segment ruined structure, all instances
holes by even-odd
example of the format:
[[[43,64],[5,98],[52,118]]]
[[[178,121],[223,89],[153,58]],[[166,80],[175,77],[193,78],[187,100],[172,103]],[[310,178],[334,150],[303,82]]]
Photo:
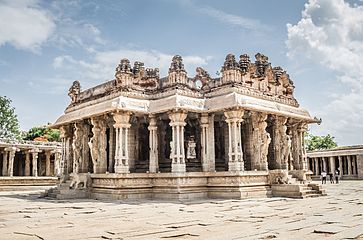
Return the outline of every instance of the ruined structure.
[[[18,141],[14,140],[0,139],[0,165],[1,172],[0,173],[0,191],[3,189],[13,190],[30,189],[35,189],[39,186],[53,186],[57,184],[57,176],[61,176],[64,171],[62,169],[62,163],[61,159],[62,155],[62,151],[61,145],[55,142]]]
[[[92,183],[89,192],[91,197],[124,198],[177,198],[219,197],[236,198],[255,196],[270,196],[275,193],[271,186],[279,181],[285,182],[306,181],[308,177],[307,157],[304,148],[303,136],[308,124],[317,122],[307,111],[301,108],[293,95],[294,85],[289,76],[281,67],[272,67],[266,56],[258,53],[254,63],[247,54],[240,55],[239,62],[233,54],[228,54],[222,67],[220,78],[212,78],[204,68],[197,67],[195,77],[188,77],[181,56],[174,56],[166,77],[160,78],[158,68],[145,68],[143,63],[137,62],[132,66],[128,59],[122,59],[116,68],[115,79],[81,92],[79,81],[75,81],[69,91],[71,102],[63,114],[52,126],[61,130],[62,135],[64,170],[65,175],[72,173],[81,174],[90,173]]]
[[[313,173],[313,178],[319,178],[322,171],[324,171],[327,173],[333,173],[335,176],[335,172],[337,169],[341,179],[363,179],[363,145],[357,145],[355,146],[337,147],[337,148],[326,150],[318,150],[307,153],[308,159],[308,167]]]

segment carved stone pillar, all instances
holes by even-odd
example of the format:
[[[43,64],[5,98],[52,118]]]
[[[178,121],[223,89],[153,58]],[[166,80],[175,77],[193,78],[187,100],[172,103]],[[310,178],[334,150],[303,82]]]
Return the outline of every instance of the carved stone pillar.
[[[318,176],[319,174],[319,159],[318,158],[314,158],[315,164],[315,175]]]
[[[6,176],[8,171],[8,151],[4,151],[3,155],[3,159],[2,176]]]
[[[60,135],[62,142],[62,157],[60,167],[62,174],[66,174],[67,176],[72,170],[73,172],[73,159],[72,142],[73,134],[72,127],[70,126],[61,126],[60,129]]]
[[[336,157],[333,156],[329,157],[330,172],[334,174],[336,169],[335,164],[335,158]]]
[[[273,127],[274,143],[273,149],[276,163],[275,167],[278,169],[288,170],[288,157],[290,153],[291,149],[290,138],[287,134],[286,132],[287,128],[285,124],[286,124],[287,118],[282,116],[275,116],[274,119]]]
[[[339,175],[342,176],[343,174],[342,158],[341,156],[340,156],[338,156],[339,166]]]
[[[308,125],[305,123],[300,123],[298,126],[297,130],[298,132],[298,139],[299,139],[297,147],[298,147],[299,157],[298,155],[298,160],[294,160],[297,161],[298,161],[298,165],[300,170],[308,170],[307,157],[305,145],[304,137],[307,130]]]
[[[229,155],[228,167],[229,171],[244,171],[244,165],[242,148],[241,133],[241,123],[243,120],[244,110],[240,109],[234,109],[236,110],[231,110],[224,112],[226,118],[225,122],[226,121],[228,125],[229,141],[228,140],[229,146],[228,157]]]
[[[128,131],[131,125],[129,122],[130,120],[130,113],[128,112],[118,112],[113,115],[113,117],[115,121],[114,127],[116,132],[116,137],[115,160],[115,173],[129,173],[129,160],[128,145],[129,147],[128,140]]]
[[[12,177],[13,175],[14,160],[16,151],[19,151],[19,149],[15,147],[8,147],[4,149],[4,150],[8,152],[8,163],[7,176],[8,176]]]
[[[347,163],[348,175],[352,175],[352,159],[351,155],[347,155]]]
[[[29,151],[25,151],[25,176],[30,176],[30,153]]]
[[[158,149],[157,130],[157,121],[154,115],[150,115],[149,118],[149,128],[148,126],[149,134],[149,148],[150,146],[149,155],[149,172],[152,173],[156,173],[158,170]]]
[[[209,138],[208,145],[208,151],[209,167],[209,171],[211,172],[215,172],[215,145],[214,126],[214,114],[209,114],[209,120],[208,118],[209,123],[208,130],[208,140]]]
[[[114,168],[115,164],[115,131],[114,126],[113,126],[115,122],[114,122],[113,118],[108,118],[108,122],[107,123],[109,130],[109,138],[108,147],[109,145],[108,154],[109,163],[108,166],[108,171],[109,173],[113,173],[115,172]]]
[[[83,122],[78,122],[74,123],[74,130],[75,128],[72,145],[73,153],[73,168],[72,172],[75,173],[79,173],[81,162],[82,164],[82,143],[83,135],[85,134],[83,130]]]
[[[54,154],[54,175],[57,176],[61,176],[61,163],[62,155],[62,151],[58,149],[54,149],[54,150],[50,152],[53,154]]]
[[[106,134],[106,122],[104,118],[105,117],[98,117],[96,118],[92,118],[91,120],[92,126],[93,124],[92,130],[93,136],[90,140],[88,144],[90,149],[92,161],[93,163],[93,172],[96,173],[106,173],[107,169],[107,154],[106,150],[107,142],[106,144],[107,139]]]
[[[187,116],[187,113],[182,111],[178,111],[174,112],[170,112],[169,115],[170,120],[171,120],[169,125],[172,127],[172,143],[170,157],[172,162],[171,165],[171,171],[174,172],[183,173],[181,172],[186,172],[185,155],[184,144],[184,126],[186,125],[185,120]]]
[[[324,157],[322,157],[323,165],[323,169],[326,173],[327,171],[327,159]]]
[[[50,166],[51,162],[50,161],[51,153],[50,151],[46,151],[45,153],[46,157],[46,170],[45,174],[46,176],[50,176],[51,174],[51,170]]]
[[[267,124],[266,120],[268,115],[264,113],[252,112],[251,115],[251,119],[253,131],[252,142],[253,140],[253,149],[251,153],[252,169],[262,170],[264,171],[268,170],[268,163],[267,158],[269,145],[271,141],[270,135],[266,131]]]
[[[208,155],[209,149],[209,128],[208,113],[203,113],[201,116],[201,158],[202,168],[203,172],[207,172],[210,171],[210,160]]]
[[[38,153],[41,152],[39,149],[35,148],[30,150],[30,153],[32,153],[32,176],[34,177],[38,177]]]

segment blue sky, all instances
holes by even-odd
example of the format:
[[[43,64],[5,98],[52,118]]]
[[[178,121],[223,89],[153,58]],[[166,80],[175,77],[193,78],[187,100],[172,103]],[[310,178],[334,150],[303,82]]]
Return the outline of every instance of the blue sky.
[[[0,0],[0,95],[5,95],[12,99],[23,131],[33,126],[54,122],[69,103],[68,88],[74,80],[80,80],[83,90],[113,78],[115,68],[121,58],[127,57],[132,61],[143,61],[147,67],[159,67],[162,75],[166,74],[172,56],[176,54],[182,55],[189,75],[194,76],[196,66],[202,66],[213,76],[219,71],[226,55],[231,52],[238,56],[246,52],[252,57],[258,52],[267,55],[273,66],[282,66],[290,75],[296,86],[295,96],[303,108],[307,108],[313,116],[322,117],[323,123],[319,126],[311,126],[311,133],[321,135],[329,133],[336,137],[339,145],[363,144],[363,45],[363,1],[323,0],[232,1],[155,0],[143,1],[44,1],[32,0],[26,1]]]

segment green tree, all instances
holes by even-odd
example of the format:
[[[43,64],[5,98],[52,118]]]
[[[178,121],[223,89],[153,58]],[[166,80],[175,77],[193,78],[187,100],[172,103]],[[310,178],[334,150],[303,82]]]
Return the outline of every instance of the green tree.
[[[19,138],[20,131],[19,128],[19,123],[17,117],[15,113],[15,108],[11,106],[11,100],[5,96],[0,96],[0,138],[4,138],[13,139]]]
[[[49,141],[60,141],[60,131],[58,130],[52,129],[48,127],[50,126],[37,126],[39,127],[34,127],[32,128],[27,132],[23,138],[25,140],[33,140],[38,137],[43,137],[47,139]]]
[[[308,151],[318,150],[329,149],[334,148],[338,146],[336,142],[334,141],[334,137],[329,134],[325,136],[317,136],[310,134],[307,133],[305,136],[305,144],[307,148]]]

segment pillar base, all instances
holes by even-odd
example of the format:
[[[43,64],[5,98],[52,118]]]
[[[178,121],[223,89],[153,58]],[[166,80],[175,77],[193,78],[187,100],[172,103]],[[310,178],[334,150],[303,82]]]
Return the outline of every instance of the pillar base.
[[[149,170],[150,173],[156,173],[158,170],[158,166],[156,165],[150,165]]]
[[[202,170],[203,172],[207,172],[211,171],[210,168],[209,164],[202,164]]]
[[[130,173],[129,168],[129,166],[124,166],[120,165],[122,166],[115,166],[115,173]]]
[[[244,171],[243,167],[243,163],[239,162],[229,162],[228,165],[228,171]]]
[[[171,168],[171,172],[174,173],[182,173],[186,172],[186,164],[184,163],[172,163]]]

